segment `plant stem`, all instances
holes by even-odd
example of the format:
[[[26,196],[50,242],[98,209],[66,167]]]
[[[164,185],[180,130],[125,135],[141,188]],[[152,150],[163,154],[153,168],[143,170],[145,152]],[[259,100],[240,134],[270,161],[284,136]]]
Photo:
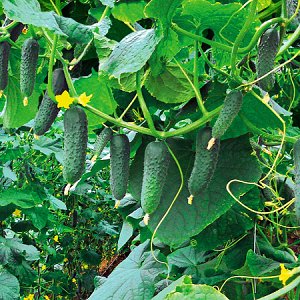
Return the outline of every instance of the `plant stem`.
[[[278,56],[282,55],[295,41],[296,43],[296,41],[300,36],[300,23],[297,28],[288,41],[282,45],[277,55]]]
[[[148,109],[143,96],[141,88],[141,79],[140,70],[136,75],[136,86],[137,94],[140,106],[142,110],[144,116],[148,124],[149,128],[152,133],[153,136],[158,137],[160,136],[158,134],[157,136],[157,131],[154,125],[154,123],[151,115]]]
[[[278,299],[279,297],[284,295],[293,289],[297,287],[300,283],[300,276],[297,276],[292,282],[280,289],[275,292],[263,297],[256,299],[259,300],[269,300]]]
[[[54,35],[52,47],[50,59],[49,63],[48,76],[48,80],[47,89],[48,95],[52,100],[56,102],[55,97],[52,86],[53,74],[53,68],[55,59],[56,49],[58,39],[58,35]]]
[[[250,7],[248,17],[247,19],[234,42],[233,47],[231,53],[231,63],[230,61],[231,67],[231,71],[234,76],[236,72],[236,60],[238,52],[239,47],[241,43],[249,29],[256,16],[256,8],[258,0],[253,0],[250,5]]]
[[[107,5],[101,16],[99,22],[101,22],[110,12],[110,7],[108,6]]]

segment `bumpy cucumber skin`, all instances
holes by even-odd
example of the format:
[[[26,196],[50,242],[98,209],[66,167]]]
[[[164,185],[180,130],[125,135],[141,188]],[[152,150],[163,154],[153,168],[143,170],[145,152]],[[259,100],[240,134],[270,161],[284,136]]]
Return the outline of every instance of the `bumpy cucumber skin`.
[[[214,125],[212,131],[212,137],[216,139],[219,139],[227,130],[230,126],[240,110],[242,106],[243,96],[241,92],[239,91],[231,91],[226,97],[224,101],[224,104],[218,117],[215,124]]]
[[[295,210],[297,219],[300,224],[300,139],[295,142],[293,149],[294,160],[295,172],[295,182],[294,186],[295,202]]]
[[[6,87],[8,83],[8,67],[10,48],[10,44],[7,42],[5,41],[0,43],[0,91],[3,91]]]
[[[94,155],[99,156],[102,152],[108,142],[111,140],[112,136],[112,131],[110,128],[106,127],[105,127],[98,136],[95,143],[94,148]]]
[[[127,188],[129,176],[130,151],[130,145],[128,137],[124,134],[118,134],[120,135],[115,135],[111,138],[110,145],[110,172],[111,190],[113,195],[117,200],[121,200],[125,196]]]
[[[212,127],[206,127],[199,130],[196,140],[196,151],[194,164],[188,183],[189,192],[194,196],[199,194],[206,189],[209,184],[214,173],[216,168],[220,147],[220,140],[216,139],[214,144],[211,149],[207,150],[207,146],[208,142],[212,137]]]
[[[269,72],[273,69],[274,65],[275,58],[278,50],[279,42],[279,35],[276,29],[272,28],[265,31],[261,37],[260,42],[258,48],[257,71],[257,76],[259,78]],[[275,77],[274,73],[273,73],[259,80],[258,84],[260,88],[267,92],[273,88],[275,81]]]
[[[88,124],[86,115],[83,109],[77,106],[73,106],[65,112],[64,117],[64,150],[63,173],[63,177],[68,183],[73,184],[80,179],[85,169],[85,165],[86,153],[88,137]]]
[[[287,17],[290,18],[293,16],[296,10],[298,3],[298,1],[296,0],[287,0],[286,4],[287,8]],[[292,21],[288,26],[289,28],[293,30],[297,28],[297,27],[300,23],[300,10],[298,10],[298,12],[294,19]]]
[[[35,134],[39,136],[44,134],[50,128],[54,121],[60,109],[57,107],[57,103],[51,100],[51,99],[48,95],[47,90],[45,93],[34,121],[34,125],[33,129]],[[63,69],[60,68],[53,71],[53,78],[52,83],[53,91],[55,95],[60,95],[66,90],[68,90],[68,86],[64,74]]]
[[[166,181],[170,159],[170,154],[164,142],[160,141],[155,141],[148,144],[145,150],[144,163],[144,171],[142,184],[141,199],[141,205],[144,212],[148,214],[152,214],[156,210],[159,205],[164,185]]]
[[[34,88],[35,83],[37,66],[39,50],[39,46],[38,42],[34,39],[30,38],[26,40],[25,41],[22,47],[21,55],[20,78],[20,83],[21,93],[22,93],[24,97],[28,97],[32,95]]]

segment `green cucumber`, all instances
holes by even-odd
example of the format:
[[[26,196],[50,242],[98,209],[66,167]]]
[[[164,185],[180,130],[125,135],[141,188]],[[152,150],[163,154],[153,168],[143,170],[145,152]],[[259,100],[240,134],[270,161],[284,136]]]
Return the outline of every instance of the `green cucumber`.
[[[73,184],[80,179],[85,170],[85,163],[87,146],[88,136],[88,126],[87,117],[83,109],[77,106],[73,106],[67,110],[64,115],[64,151],[63,170],[63,174],[64,178],[69,184]]]
[[[54,121],[57,115],[60,110],[57,105],[48,95],[47,91],[46,91],[42,100],[34,121],[34,125],[33,129],[35,135],[39,136],[44,134],[50,128]],[[53,71],[53,76],[52,85],[53,91],[55,95],[60,95],[66,90],[68,90],[68,86],[64,74],[63,69],[60,68]]]
[[[163,141],[155,141],[149,143],[145,149],[144,164],[144,171],[142,184],[141,199],[141,204],[143,211],[147,214],[152,214],[156,210],[159,205],[163,189],[166,181],[170,159],[170,154],[167,147]]]
[[[0,43],[0,92],[4,90],[6,87],[8,83],[8,66],[10,49],[11,45],[7,42],[5,41]]]
[[[25,24],[19,23],[9,31],[10,33],[10,38],[13,42],[17,42],[16,41],[22,32],[25,26],[23,25]]]
[[[112,136],[112,131],[110,128],[106,127],[105,127],[98,136],[94,145],[94,153],[93,160],[94,160],[101,154],[107,143],[111,140]]]
[[[240,91],[236,91],[234,90],[229,93],[226,97],[224,101],[224,104],[218,117],[213,127],[212,132],[212,137],[215,139],[219,139],[227,130],[230,126],[240,110],[242,105],[243,96],[241,92]]]
[[[294,145],[293,150],[294,161],[295,171],[294,189],[295,199],[295,210],[297,219],[300,224],[300,139],[298,139]]]
[[[272,28],[265,31],[261,37],[260,42],[258,47],[257,68],[257,77],[259,78],[272,70],[273,70],[275,58],[278,50],[279,42],[279,35],[276,28]],[[272,73],[258,81],[258,85],[260,88],[267,92],[273,88],[275,81],[275,77],[274,73]]]
[[[220,140],[216,139],[214,144],[211,149],[208,150],[207,147],[208,143],[212,137],[212,127],[206,127],[199,130],[196,140],[196,152],[195,156],[194,165],[189,179],[188,184],[189,191],[192,197],[199,194],[206,189],[215,171],[218,159],[218,156],[220,148]]]
[[[22,47],[21,54],[20,77],[20,84],[21,92],[24,97],[28,97],[32,95],[34,88],[35,83],[37,66],[39,50],[39,46],[38,42],[34,39],[30,38],[26,40],[25,41]]]
[[[129,176],[130,149],[130,145],[128,137],[124,134],[120,134],[112,136],[110,144],[110,168],[111,190],[113,195],[117,200],[121,200],[126,194]]]

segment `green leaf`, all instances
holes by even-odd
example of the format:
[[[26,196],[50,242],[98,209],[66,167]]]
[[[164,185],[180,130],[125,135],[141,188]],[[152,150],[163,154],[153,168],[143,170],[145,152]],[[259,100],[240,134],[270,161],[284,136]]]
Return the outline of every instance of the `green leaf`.
[[[126,259],[119,264],[100,287],[96,289],[90,297],[89,300],[107,299],[138,299],[151,300],[154,293],[154,286],[156,277],[160,274],[166,271],[165,267],[155,261],[149,252],[145,253],[145,250],[149,247],[149,242],[147,241],[140,245],[133,250]]]
[[[255,157],[251,156],[252,149],[246,135],[239,138],[227,140],[222,142],[216,170],[214,175],[206,191],[194,198],[192,206],[186,202],[189,195],[187,183],[193,164],[194,154],[191,150],[192,146],[190,142],[182,139],[178,140],[174,139],[169,141],[171,147],[180,163],[183,170],[185,185],[177,200],[157,232],[157,237],[163,242],[171,246],[177,246],[186,241],[191,237],[199,233],[222,215],[228,211],[235,202],[233,198],[229,195],[226,189],[227,184],[231,179],[236,179],[253,182],[257,182],[260,177],[261,172],[257,161]],[[149,227],[153,231],[172,202],[180,184],[180,181],[178,169],[173,160],[170,165],[167,180],[162,195],[160,205],[156,211],[150,216]],[[240,184],[232,184],[231,191],[238,197],[251,189],[252,185]],[[140,163],[139,167],[136,166],[135,173],[140,177],[139,192],[135,191],[135,195],[140,195],[142,180],[139,169],[144,166]],[[135,178],[135,185],[139,178]],[[135,158],[141,160],[141,157]]]
[[[100,67],[108,58],[111,53],[117,44],[117,42],[109,39],[108,38],[103,36],[96,33],[94,33],[94,46],[95,46],[99,61],[99,62]]]
[[[22,285],[26,284],[27,285],[33,284],[33,282],[37,279],[38,275],[37,271],[33,270],[29,264],[26,261],[22,260],[21,263],[17,264],[14,264],[10,266],[10,270],[13,270],[13,272],[18,278],[21,283],[22,281]]]
[[[194,17],[195,29],[197,26],[200,34],[206,29],[211,29],[214,33],[214,40],[227,45],[232,46],[235,40],[248,17],[248,9],[241,9],[242,4],[238,3],[222,4],[218,2],[214,3],[204,0],[192,0],[184,2],[182,15],[190,15]],[[226,52],[213,46],[214,56],[217,66],[230,65],[230,52]],[[240,46],[243,47],[247,46],[255,32],[260,22],[256,21],[247,28],[247,32]]]
[[[100,0],[100,2],[104,5],[109,7],[112,8],[114,7],[115,0]]]
[[[125,221],[124,220],[122,227],[118,241],[118,251],[125,245],[132,236],[133,234],[133,228],[131,224],[129,222]]]
[[[180,103],[185,102],[189,100],[194,97],[194,92],[192,88],[190,83],[177,65],[173,63],[169,63],[161,74],[157,76],[153,76],[151,71],[146,81],[145,86],[152,96],[165,103]],[[188,71],[188,75],[192,81],[191,75]]]
[[[10,300],[14,300],[19,299],[20,287],[18,280],[15,276],[5,270],[1,270],[0,273],[0,299]]]
[[[4,10],[7,17],[14,20],[21,22],[25,24],[30,24],[34,25],[38,27],[43,27],[53,31],[55,33],[61,35],[65,35],[61,30],[58,25],[54,16],[54,12],[42,12],[40,6],[39,2],[36,0],[2,0]]]
[[[229,241],[246,233],[250,229],[254,226],[253,220],[249,216],[249,212],[243,208],[237,203],[228,211],[213,223],[204,229],[195,239],[197,242],[197,248],[200,250],[210,250],[215,248],[221,245],[227,241]],[[258,210],[260,207],[260,192],[257,188],[253,188],[252,190],[247,193],[241,198],[242,202],[253,209]]]
[[[174,265],[180,268],[183,268],[194,267],[198,264],[204,262],[206,258],[205,253],[206,252],[199,252],[196,248],[191,246],[186,246],[188,247],[181,248],[169,254],[167,258],[170,265]]]
[[[7,95],[6,103],[2,118],[3,118],[3,126],[6,128],[17,128],[25,124],[35,117],[36,112],[38,108],[38,100],[40,92],[35,89],[32,95],[28,99],[28,105],[26,106],[23,105],[23,97],[20,91],[19,81],[13,77],[9,77],[9,82],[8,86],[6,90],[6,97]]]
[[[134,23],[139,20],[144,18],[144,9],[146,5],[147,4],[143,1],[130,1],[132,2],[118,3],[116,4],[112,10],[112,15],[117,19],[123,22],[128,23]]]
[[[91,265],[95,266],[100,264],[101,260],[101,256],[99,254],[92,250],[83,249],[82,251],[81,249],[80,255],[81,259],[86,263],[90,265]]]
[[[247,254],[246,260],[249,268],[251,272],[252,276],[263,276],[264,274],[272,272],[274,270],[279,268],[280,263],[273,260],[257,254],[252,251],[254,250],[249,250]]]
[[[167,0],[163,1],[157,0],[153,0],[149,3],[148,3],[145,9],[145,13],[148,17],[158,19],[160,23],[161,29],[163,32],[163,39],[158,43],[157,47],[150,60],[151,70],[154,77],[158,76],[164,69],[165,63],[169,61],[179,52],[181,48],[179,44],[178,36],[170,27],[171,22],[174,15],[183,0]]]
[[[192,284],[190,278],[186,276],[183,283],[179,285],[177,285],[175,291],[170,292],[164,299],[167,300],[187,300],[191,299],[204,300],[210,299],[211,300],[228,300],[228,298],[224,295],[211,286],[205,285]]]
[[[107,83],[105,76],[100,76],[95,72],[93,70],[92,74],[86,77],[82,77],[74,81],[74,85],[78,94],[86,93],[88,97],[91,93],[93,95],[90,102],[88,104],[97,109],[107,114],[113,114],[117,106],[117,105],[113,97],[111,89]],[[92,113],[86,112],[87,114],[89,127],[91,128],[100,124],[105,120]]]
[[[34,149],[46,155],[54,154],[58,162],[62,163],[63,161],[63,156],[62,143],[60,138],[58,138],[54,140],[49,138],[45,136],[40,136],[39,139],[35,139],[33,143],[33,149]]]
[[[48,214],[49,214],[48,210],[46,207],[40,206],[42,207],[34,207],[29,209],[23,210],[24,214],[26,214],[36,228],[40,230],[46,226],[48,218]]]
[[[114,49],[109,58],[100,68],[100,70],[105,71],[117,78],[119,78],[121,74],[126,73],[133,73],[139,71],[146,63],[154,51],[157,44],[162,37],[158,35],[154,29],[147,29],[145,30],[137,31],[130,34],[123,38],[119,43]]]

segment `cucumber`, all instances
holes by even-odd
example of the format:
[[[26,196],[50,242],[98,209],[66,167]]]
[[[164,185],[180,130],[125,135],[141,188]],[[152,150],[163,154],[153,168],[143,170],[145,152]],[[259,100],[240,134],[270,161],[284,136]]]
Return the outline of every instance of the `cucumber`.
[[[19,23],[17,25],[10,30],[10,39],[14,42],[16,41],[22,32],[25,26],[23,25],[25,24]]]
[[[112,131],[110,128],[106,127],[105,127],[98,136],[95,143],[94,148],[94,153],[93,160],[97,160],[96,159],[102,152],[107,143],[111,140],[112,136]]]
[[[258,47],[257,68],[257,77],[259,78],[269,72],[273,69],[274,65],[275,58],[278,50],[279,42],[279,35],[276,28],[272,28],[265,31],[261,37],[260,42]],[[258,85],[260,88],[267,92],[273,88],[275,81],[275,77],[274,73],[272,73],[258,81]]]
[[[294,186],[295,202],[295,210],[297,219],[300,224],[300,139],[298,139],[294,145],[293,150],[294,161],[295,171],[295,178],[294,182],[295,182]]]
[[[287,8],[287,17],[290,18],[293,16],[296,10],[298,3],[298,1],[296,0],[287,0],[286,4]],[[300,23],[300,11],[299,9],[297,14],[288,26],[291,30],[295,30]]]
[[[191,200],[194,196],[199,194],[206,189],[209,184],[212,177],[215,171],[218,159],[218,156],[220,148],[220,140],[216,139],[214,144],[210,150],[207,149],[207,145],[209,141],[212,137],[212,127],[206,127],[199,130],[196,140],[196,152],[195,156],[194,165],[190,177],[188,181],[188,185],[189,191],[191,195]]]
[[[113,196],[119,201],[125,196],[127,188],[129,176],[130,149],[130,145],[128,137],[124,134],[115,135],[111,138],[110,147],[110,156],[111,154],[110,163],[110,169],[111,189]]]
[[[9,43],[5,41],[0,43],[0,93],[5,89],[8,83],[8,66],[10,50],[11,47]]]
[[[64,115],[64,149],[63,172],[63,176],[67,183],[73,184],[80,179],[85,170],[85,163],[87,146],[88,136],[88,124],[86,115],[83,109],[77,106],[73,106],[67,110]]]
[[[48,95],[47,90],[45,93],[34,121],[34,126],[33,128],[35,135],[39,136],[44,134],[50,128],[54,121],[57,115],[60,110],[57,105]],[[53,78],[52,83],[53,91],[55,95],[60,95],[66,90],[68,90],[68,86],[64,74],[63,69],[60,68],[53,71]]]
[[[20,77],[20,87],[22,95],[27,98],[28,97],[32,95],[34,88],[35,83],[37,66],[39,50],[39,46],[38,42],[34,39],[30,38],[26,40],[25,41],[22,47],[21,54]]]
[[[233,90],[226,97],[224,101],[224,104],[218,117],[212,129],[212,137],[215,139],[219,139],[227,130],[230,126],[240,110],[242,105],[243,96],[241,92]]]
[[[145,149],[144,164],[144,171],[142,184],[141,199],[141,204],[143,211],[147,214],[152,214],[156,210],[159,205],[163,189],[166,181],[170,159],[170,154],[167,147],[163,141],[155,141],[149,143]]]

